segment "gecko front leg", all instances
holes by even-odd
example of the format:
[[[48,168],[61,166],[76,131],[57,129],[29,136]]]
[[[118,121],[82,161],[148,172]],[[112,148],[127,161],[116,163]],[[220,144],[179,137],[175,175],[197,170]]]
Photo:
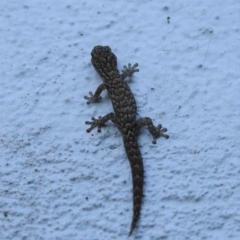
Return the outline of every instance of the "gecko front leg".
[[[100,85],[99,86],[95,92],[94,94],[91,92],[89,92],[90,96],[84,96],[84,99],[88,100],[87,103],[88,104],[95,102],[97,102],[101,99],[103,98],[99,95],[106,89],[106,87],[104,83]]]
[[[138,63],[135,63],[132,67],[130,63],[128,63],[128,66],[124,65],[123,68],[122,72],[121,77],[124,79],[129,76],[131,76],[134,72],[138,72],[140,70],[136,67],[138,67]]]

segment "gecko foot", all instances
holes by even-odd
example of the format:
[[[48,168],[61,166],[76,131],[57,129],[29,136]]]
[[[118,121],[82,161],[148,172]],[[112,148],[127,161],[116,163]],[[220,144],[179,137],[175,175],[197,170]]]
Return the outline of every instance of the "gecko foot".
[[[93,121],[87,121],[84,123],[92,126],[85,131],[89,132],[87,133],[92,132],[90,131],[96,127],[98,127],[98,128],[97,132],[101,132],[101,127],[105,126],[104,125],[104,123],[102,123],[102,118],[100,115],[98,119],[97,119],[93,117],[90,119]]]
[[[84,99],[88,100],[87,103],[88,104],[99,101],[99,100],[103,98],[100,96],[93,95],[92,91],[91,93],[90,91],[89,94],[91,96],[84,96]]]
[[[128,66],[124,65],[123,67],[124,69],[122,71],[122,75],[124,78],[128,76],[131,76],[134,72],[138,72],[140,70],[136,67],[138,67],[138,63],[135,63],[132,67],[130,63],[128,63]]]
[[[160,124],[154,129],[156,130],[156,134],[153,135],[153,139],[152,143],[155,144],[156,144],[156,139],[161,136],[165,137],[167,140],[169,137],[170,136],[164,133],[167,132],[167,128],[162,128],[162,125]]]

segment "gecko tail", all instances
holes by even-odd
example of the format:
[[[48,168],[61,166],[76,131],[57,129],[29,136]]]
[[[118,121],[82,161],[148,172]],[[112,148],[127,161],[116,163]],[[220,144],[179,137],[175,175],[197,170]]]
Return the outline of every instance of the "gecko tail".
[[[137,224],[140,214],[142,198],[142,188],[140,188],[139,184],[141,181],[139,182],[140,179],[138,179],[138,185],[135,185],[133,191],[133,216],[130,231],[128,236],[130,237]],[[136,180],[135,178],[134,180]],[[142,185],[141,183],[140,185]]]
[[[130,237],[132,233],[135,228],[137,223],[138,217],[136,218],[133,217],[133,218],[130,230],[128,237]],[[139,210],[140,210],[140,209],[139,208]]]
[[[141,207],[142,199],[142,188],[139,187],[139,180],[141,179],[138,179],[138,185],[135,185],[133,191],[133,215],[132,222],[129,234],[128,236],[130,237],[133,231],[137,224],[138,219],[139,219]]]
[[[128,158],[130,162],[132,174],[133,192],[133,214],[131,226],[129,234],[130,237],[137,224],[138,220],[140,216],[141,207],[143,194],[143,183],[144,175],[143,164],[140,151],[138,145],[137,141],[133,133],[129,133],[129,135],[125,138],[124,139],[124,144]]]

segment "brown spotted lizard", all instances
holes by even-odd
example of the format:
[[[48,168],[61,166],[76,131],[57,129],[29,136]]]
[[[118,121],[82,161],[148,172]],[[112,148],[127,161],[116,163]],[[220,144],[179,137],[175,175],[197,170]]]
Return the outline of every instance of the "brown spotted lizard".
[[[101,132],[101,127],[110,119],[119,129],[123,136],[123,142],[131,166],[133,187],[133,216],[129,236],[132,234],[140,215],[143,192],[143,186],[144,172],[142,159],[137,140],[136,133],[138,129],[144,126],[147,126],[150,133],[153,137],[152,143],[155,144],[158,137],[162,136],[166,138],[170,137],[164,133],[168,130],[159,124],[156,128],[153,124],[152,120],[147,117],[136,120],[137,108],[135,99],[128,85],[124,79],[134,73],[140,71],[137,68],[138,64],[124,66],[124,69],[121,74],[117,68],[117,58],[111,50],[110,46],[95,46],[91,53],[92,57],[91,61],[95,69],[102,78],[104,83],[101,84],[97,89],[95,93],[89,92],[90,96],[83,97],[88,100],[87,104],[93,103],[101,99],[100,93],[106,89],[112,102],[114,112],[109,113],[103,117],[99,117],[98,119],[92,118],[92,121],[87,121],[84,123],[91,125],[87,130],[88,133],[97,126],[99,132]]]

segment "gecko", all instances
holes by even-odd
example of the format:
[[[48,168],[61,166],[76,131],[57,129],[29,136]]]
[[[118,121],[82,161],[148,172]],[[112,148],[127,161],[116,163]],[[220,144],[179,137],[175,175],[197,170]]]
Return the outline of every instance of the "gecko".
[[[131,235],[139,219],[143,194],[143,187],[144,173],[142,157],[137,140],[137,132],[139,128],[146,126],[153,138],[152,143],[156,145],[156,139],[162,136],[162,137],[169,138],[169,136],[164,133],[168,130],[160,124],[155,127],[150,117],[147,117],[136,119],[137,109],[136,101],[133,94],[125,80],[125,78],[130,77],[134,72],[138,72],[138,62],[132,65],[129,63],[123,67],[122,73],[120,73],[117,67],[117,58],[109,46],[95,46],[91,52],[91,61],[96,71],[101,77],[103,79],[103,83],[96,89],[95,93],[89,92],[89,96],[83,96],[87,100],[87,104],[98,102],[102,97],[100,96],[103,90],[107,90],[112,103],[114,112],[109,113],[102,117],[100,115],[97,119],[92,116],[92,121],[87,121],[84,123],[91,126],[86,130],[89,134],[94,128],[97,128],[97,132],[101,132],[101,129],[109,119],[115,124],[122,134],[124,147],[131,166],[133,190],[133,215],[129,235]]]

